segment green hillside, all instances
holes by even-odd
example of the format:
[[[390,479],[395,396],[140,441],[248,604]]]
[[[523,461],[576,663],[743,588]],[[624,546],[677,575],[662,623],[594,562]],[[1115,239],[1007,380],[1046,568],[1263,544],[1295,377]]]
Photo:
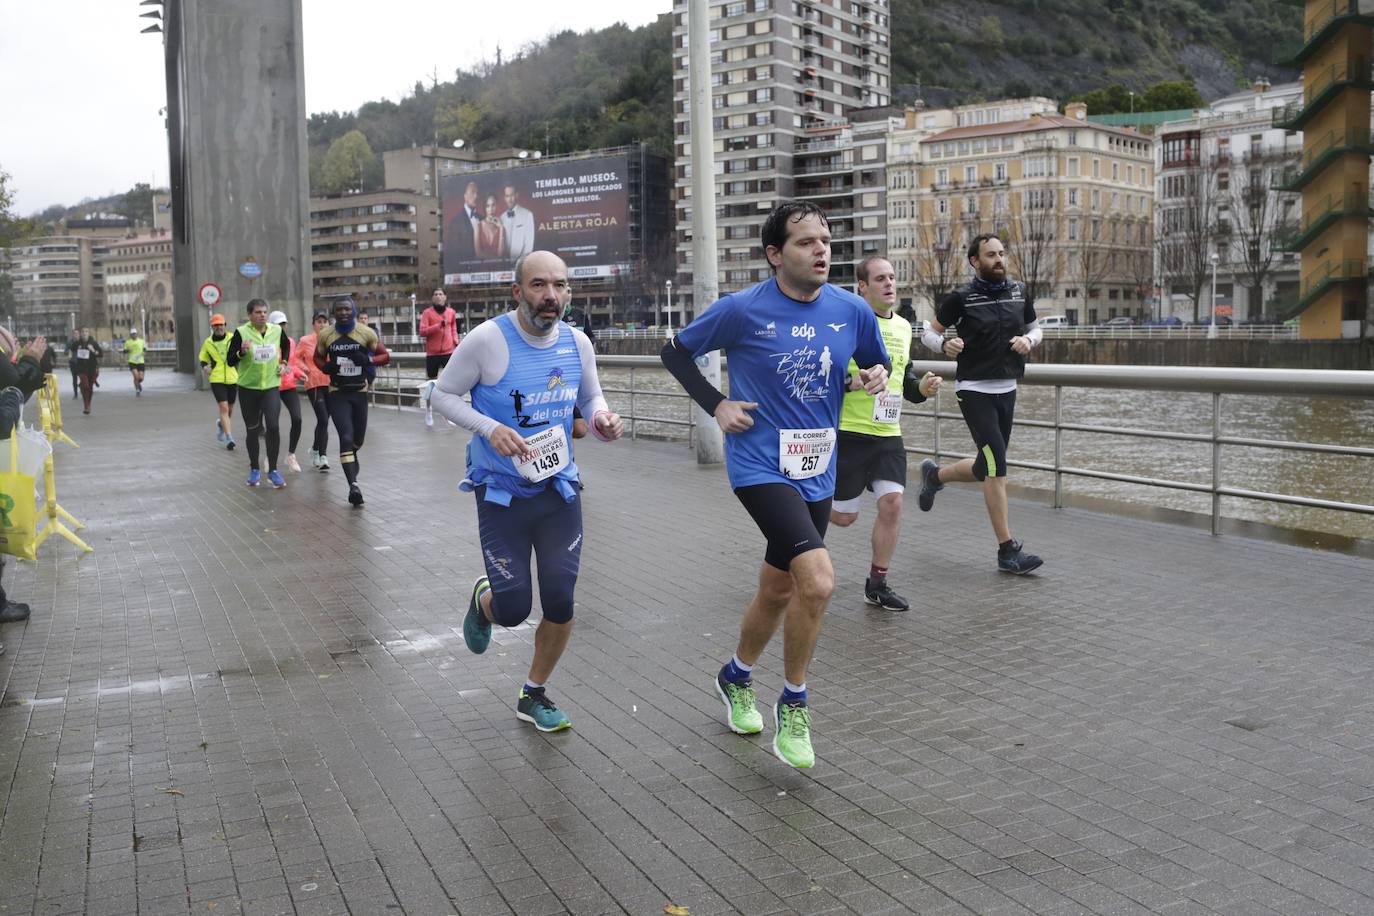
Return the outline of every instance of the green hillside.
[[[1192,79],[1206,100],[1228,94],[1260,75],[1276,82],[1297,78],[1297,72],[1278,65],[1301,44],[1302,4],[1291,0],[1018,0],[982,9],[950,0],[892,0],[893,84],[920,84],[924,96],[946,102],[1035,94],[1062,99],[1116,82],[1139,92],[1160,81]]]
[[[1139,94],[1158,82],[1192,81],[1205,100],[1229,94],[1261,74],[1276,83],[1298,75],[1276,63],[1297,48],[1301,31],[1301,4],[1286,0],[1017,0],[994,7],[971,7],[953,0],[891,0],[894,101],[902,104],[919,95],[934,105],[1034,94],[1063,99],[1117,83]],[[309,121],[312,183],[317,191],[356,185],[357,163],[362,162],[366,187],[381,185],[381,151],[460,137],[472,148],[522,147],[554,154],[644,140],[665,153],[672,149],[671,20],[666,14],[650,25],[633,29],[620,25],[585,33],[562,32],[514,57],[455,72],[453,81],[420,83],[403,100],[370,102],[354,113],[317,113]],[[355,130],[362,131],[371,153],[359,155],[350,139],[344,167],[325,169],[329,145]]]

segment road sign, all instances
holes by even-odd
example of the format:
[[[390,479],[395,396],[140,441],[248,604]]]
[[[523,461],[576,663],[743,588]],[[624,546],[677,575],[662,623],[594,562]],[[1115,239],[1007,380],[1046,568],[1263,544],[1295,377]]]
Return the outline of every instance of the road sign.
[[[203,305],[209,308],[214,308],[220,301],[222,297],[222,290],[216,283],[205,283],[200,286],[198,292],[199,299]]]
[[[262,267],[256,260],[250,257],[240,264],[238,269],[241,276],[250,279],[254,279],[262,274]]]

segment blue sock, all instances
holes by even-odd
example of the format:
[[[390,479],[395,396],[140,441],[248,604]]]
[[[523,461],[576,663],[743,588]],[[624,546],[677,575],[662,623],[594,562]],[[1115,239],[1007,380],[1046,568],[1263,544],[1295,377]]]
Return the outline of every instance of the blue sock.
[[[805,683],[797,686],[785,681],[785,685],[781,698],[781,702],[786,703],[806,703],[808,697]]]
[[[751,680],[752,666],[746,666],[735,656],[730,660],[722,669],[721,674],[728,681],[732,683],[742,683]]]

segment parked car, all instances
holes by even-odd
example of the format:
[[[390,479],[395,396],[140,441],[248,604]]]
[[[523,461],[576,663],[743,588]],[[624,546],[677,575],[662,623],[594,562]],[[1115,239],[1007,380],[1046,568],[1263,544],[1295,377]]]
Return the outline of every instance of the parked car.
[[[1111,328],[1126,328],[1133,327],[1135,323],[1134,319],[1128,316],[1117,316],[1106,320],[1103,324],[1104,327]]]
[[[1145,322],[1144,327],[1159,328],[1181,328],[1186,324],[1179,316],[1171,315],[1160,319]]]
[[[1063,315],[1049,315],[1038,318],[1038,324],[1040,328],[1045,329],[1070,327],[1071,323],[1067,317]]]
[[[1232,317],[1224,315],[1217,315],[1215,318],[1215,324],[1219,327],[1225,327],[1233,324]],[[1201,316],[1195,326],[1208,326],[1212,323],[1211,316]]]

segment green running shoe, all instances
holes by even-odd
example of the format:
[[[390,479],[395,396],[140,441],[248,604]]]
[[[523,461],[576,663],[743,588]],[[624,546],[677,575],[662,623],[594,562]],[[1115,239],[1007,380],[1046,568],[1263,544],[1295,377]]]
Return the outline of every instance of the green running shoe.
[[[463,634],[466,645],[475,654],[481,654],[485,652],[491,640],[492,625],[481,611],[480,602],[482,594],[490,589],[490,584],[487,576],[483,575],[475,581],[472,592],[469,605],[463,624]]]
[[[517,705],[517,719],[531,723],[541,732],[554,732],[571,728],[571,723],[567,716],[547,697],[543,688],[528,690],[522,686]]]
[[[796,768],[810,768],[814,766],[815,758],[811,743],[809,710],[805,701],[784,702],[780,700],[775,706],[775,737],[773,743],[773,751],[780,760]]]
[[[736,734],[757,734],[763,730],[762,714],[756,709],[756,694],[751,680],[740,683],[731,682],[725,678],[723,672],[718,674],[715,683],[717,692],[726,707],[726,724]]]

